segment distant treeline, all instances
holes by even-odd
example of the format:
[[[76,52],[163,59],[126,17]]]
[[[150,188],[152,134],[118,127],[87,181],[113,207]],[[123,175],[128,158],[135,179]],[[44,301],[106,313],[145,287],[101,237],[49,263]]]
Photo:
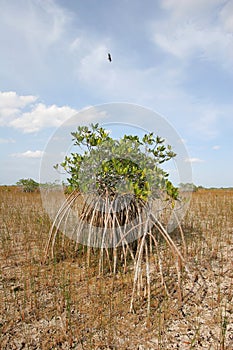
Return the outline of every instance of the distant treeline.
[[[15,185],[0,185],[1,188],[6,188],[4,189],[8,190],[12,187],[17,187],[24,192],[39,192],[40,188],[52,190],[55,190],[61,187],[59,183],[55,182],[40,183],[30,178],[26,179],[21,179],[17,181]],[[233,187],[205,187],[201,185],[198,185],[198,186],[193,183],[181,183],[177,186],[183,193],[183,191],[192,192],[196,192],[199,190],[233,190]],[[66,191],[69,192],[69,186],[66,182],[62,184]]]

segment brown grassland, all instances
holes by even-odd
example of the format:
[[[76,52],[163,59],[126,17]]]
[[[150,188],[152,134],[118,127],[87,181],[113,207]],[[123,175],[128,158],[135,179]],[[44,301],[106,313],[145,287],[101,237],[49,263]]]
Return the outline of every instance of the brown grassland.
[[[62,246],[58,238],[55,257],[42,264],[46,244],[51,223],[43,209],[39,193],[24,193],[15,187],[0,186],[0,349],[79,349],[183,349],[233,350],[233,190],[200,190],[192,195],[191,205],[182,223],[183,230],[187,246],[187,262],[194,279],[182,278],[182,291],[190,290],[181,303],[177,302],[176,290],[168,297],[160,286],[157,267],[151,264],[151,300],[150,315],[147,314],[147,304],[145,296],[141,295],[135,301],[134,312],[129,312],[133,281],[133,273],[130,261],[127,270],[123,272],[120,268],[115,276],[106,269],[100,276],[98,272],[98,256],[93,252],[89,266],[87,267],[86,250],[83,246],[75,252],[73,242],[65,238]],[[164,273],[172,275],[172,265],[171,252],[161,239],[160,248]]]

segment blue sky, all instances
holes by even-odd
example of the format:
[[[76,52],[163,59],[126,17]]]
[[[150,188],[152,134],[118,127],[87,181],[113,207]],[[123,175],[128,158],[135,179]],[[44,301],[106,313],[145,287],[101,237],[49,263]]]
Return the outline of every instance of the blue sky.
[[[198,185],[210,186],[233,186],[233,30],[233,1],[221,0],[126,0],[112,1],[52,0],[0,0],[1,9],[0,16],[0,155],[2,167],[0,175],[0,184],[13,184],[21,178],[31,177],[38,181],[41,158],[51,135],[72,116],[87,107],[117,102],[135,104],[149,109],[164,117],[180,136],[188,152],[187,162],[191,164],[193,171],[193,182]],[[77,122],[87,124],[91,121],[96,122],[120,122],[115,115],[105,120],[97,114],[90,118],[85,119],[86,113],[77,114]],[[135,119],[123,120],[156,132],[159,128],[155,121],[153,125],[135,114]],[[112,63],[108,62],[107,57],[109,51],[112,56]]]

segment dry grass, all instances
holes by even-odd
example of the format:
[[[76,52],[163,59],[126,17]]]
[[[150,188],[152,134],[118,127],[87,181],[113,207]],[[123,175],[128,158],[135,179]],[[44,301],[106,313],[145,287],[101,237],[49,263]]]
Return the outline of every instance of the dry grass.
[[[98,270],[98,254],[93,250],[89,267],[87,266],[86,249],[81,247],[75,252],[73,243],[67,239],[57,239],[55,258],[42,265],[49,230],[51,225],[42,207],[39,193],[23,193],[14,188],[0,187],[0,309],[0,349],[147,349],[198,349],[229,350],[233,348],[233,265],[233,191],[221,190],[205,190],[195,193],[192,198],[191,206],[182,224],[187,244],[188,264],[192,279],[188,278],[184,272],[181,277],[184,303],[178,303],[178,292],[175,287],[174,278],[177,278],[171,253],[163,239],[158,247],[165,281],[170,297],[165,292],[161,285],[157,251],[153,252],[150,265],[151,295],[151,309],[150,318],[147,317],[147,301],[142,292],[135,301],[134,312],[129,313],[133,282],[133,268],[129,262],[127,271],[121,271],[120,267],[116,275],[110,274],[107,267],[101,276]]]

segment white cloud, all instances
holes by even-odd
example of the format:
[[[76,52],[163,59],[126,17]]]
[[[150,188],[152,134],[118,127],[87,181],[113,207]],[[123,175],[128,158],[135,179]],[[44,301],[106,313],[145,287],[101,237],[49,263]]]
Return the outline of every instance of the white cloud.
[[[215,145],[211,148],[214,150],[219,150],[221,147],[219,145]]]
[[[233,28],[232,5],[222,0],[210,0],[206,1],[198,0],[165,0],[161,3],[167,14],[166,19],[155,22],[152,26],[153,36],[154,43],[167,52],[182,60],[195,57],[219,63],[226,68],[232,70],[233,54],[233,38],[232,34]]]
[[[20,96],[15,92],[12,91],[8,92],[0,92],[0,126],[10,126],[28,133],[32,132],[36,132],[44,128],[51,127],[57,127],[60,125],[70,117],[77,113],[77,110],[73,109],[68,106],[62,106],[60,107],[56,105],[46,106],[45,104],[37,102],[38,101],[38,97],[30,95],[28,96]]]
[[[197,158],[193,157],[195,158],[188,158],[184,161],[191,163],[200,163],[204,162],[204,160]]]
[[[8,92],[0,92],[0,126],[8,125],[16,116],[20,114],[20,111],[28,105],[35,102],[38,98],[35,96],[30,95],[20,96],[15,93],[17,92],[10,91]]]
[[[225,0],[187,0],[162,0],[161,3],[161,7],[165,9],[166,10],[172,11],[174,15],[178,16],[176,17],[181,17],[189,15],[193,16],[197,15],[197,16],[209,14],[211,10],[217,6],[222,6],[225,2]]]
[[[0,92],[0,108],[4,107],[5,108],[22,108],[29,104],[29,103],[36,102],[34,101],[38,98],[35,96],[30,95],[24,96],[20,96],[15,93],[17,92],[10,91],[8,92]]]
[[[23,0],[19,1],[0,1],[1,6],[0,17],[1,66],[1,81],[6,81],[7,86],[18,87],[24,89],[30,87],[35,91],[39,91],[46,86],[52,85],[53,80],[57,84],[61,75],[66,72],[67,77],[71,72],[70,56],[68,54],[68,43],[73,35],[72,31],[73,15],[64,7],[60,6],[56,0]]]
[[[59,126],[70,117],[77,113],[77,110],[71,108],[66,106],[59,107],[55,105],[47,106],[41,103],[34,106],[31,111],[23,113],[17,118],[12,121],[10,125],[27,133],[36,132],[44,128],[49,127],[57,127]]]
[[[15,153],[11,155],[12,157],[21,158],[41,158],[43,155],[44,154],[43,151],[38,150],[34,151],[28,150],[28,151],[21,153]]]
[[[225,29],[227,31],[232,33],[233,31],[233,1],[228,1],[222,9],[220,13],[220,18]]]
[[[78,120],[79,123],[97,121],[106,117],[106,112],[96,110],[92,107],[88,106],[79,111],[68,106],[57,106],[55,104],[48,106],[43,103],[38,102],[38,98],[34,96],[22,96],[18,95],[14,92],[10,92],[8,93],[0,93],[0,108],[1,126],[5,126],[12,127],[26,133],[31,133],[40,131],[42,129],[52,127],[58,127],[64,123],[75,123],[75,128]],[[0,143],[3,143],[3,139],[0,139]],[[10,117],[9,115],[9,111],[11,111]],[[8,141],[4,141],[5,144]]]
[[[84,38],[77,39],[71,45],[71,49],[75,58],[76,56],[75,71],[76,77],[83,83],[90,87],[94,86],[98,94],[98,90],[105,93],[113,92],[114,88],[118,90],[120,80],[121,82],[122,73],[117,66],[110,63],[107,58],[108,50],[109,52],[108,46],[111,46],[104,40],[97,42],[90,40],[87,44]]]
[[[169,31],[161,33],[155,33],[154,38],[155,41],[161,48],[180,59],[185,59],[194,56],[194,55],[199,57],[202,59],[206,59],[212,61],[220,60],[223,62],[224,58],[228,55],[232,58],[232,47],[233,41],[231,33],[224,33],[219,27],[213,28],[208,28],[204,29],[193,23],[189,23],[187,24],[179,25],[175,31]]]
[[[5,2],[1,3],[0,21],[7,32],[8,36],[12,37],[12,39],[20,39],[26,49],[36,54],[46,49],[61,38],[67,23],[71,20],[71,15],[65,9],[61,7],[53,0],[25,1],[24,0],[20,2]]]

